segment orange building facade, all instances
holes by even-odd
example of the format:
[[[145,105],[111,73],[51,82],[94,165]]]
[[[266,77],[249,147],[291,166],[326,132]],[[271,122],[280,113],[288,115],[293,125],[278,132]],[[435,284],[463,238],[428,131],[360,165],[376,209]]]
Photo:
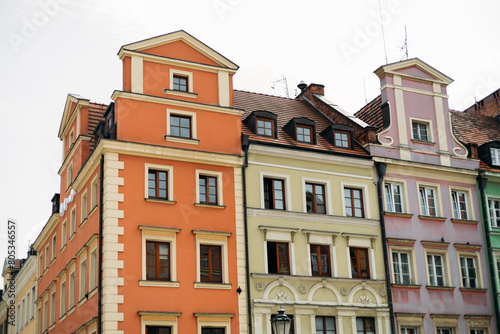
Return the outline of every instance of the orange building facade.
[[[123,90],[113,92],[110,106],[98,105],[76,95],[68,95],[59,133],[65,150],[61,170],[61,196],[54,198],[53,213],[34,245],[39,255],[39,268],[37,309],[39,322],[37,333],[191,333],[210,334],[247,332],[246,298],[241,141],[241,110],[233,108],[232,77],[239,67],[184,31],[180,31],[123,46],[118,54],[123,63]]]

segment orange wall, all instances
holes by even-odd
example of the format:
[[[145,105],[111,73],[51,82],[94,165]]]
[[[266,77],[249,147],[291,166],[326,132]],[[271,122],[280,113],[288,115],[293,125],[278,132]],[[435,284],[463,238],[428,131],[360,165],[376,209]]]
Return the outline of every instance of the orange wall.
[[[182,41],[178,41],[164,45],[143,50],[140,52],[178,59],[180,59],[194,62],[212,65],[218,66],[218,64],[202,54],[196,51],[191,47]]]
[[[158,311],[183,312],[178,320],[179,332],[196,333],[197,322],[192,312],[209,313],[237,313],[238,308],[237,297],[236,247],[234,197],[234,183],[233,168],[215,166],[169,160],[145,158],[121,154],[119,160],[124,162],[125,169],[121,170],[119,176],[124,178],[124,186],[120,187],[120,193],[124,194],[125,202],[119,204],[119,209],[124,210],[124,218],[121,224],[125,228],[124,235],[119,237],[119,242],[125,245],[124,252],[119,254],[119,259],[124,260],[124,269],[119,270],[119,276],[125,279],[124,287],[119,287],[119,293],[124,295],[125,304],[119,305],[119,311],[124,313],[128,330],[132,332],[140,332],[140,319],[137,315],[137,311]],[[180,287],[148,287],[138,286],[142,275],[142,234],[139,225],[147,225],[182,229],[176,236],[177,279],[180,283]],[[233,233],[228,239],[228,267],[229,281],[232,285],[231,290],[193,288],[196,277],[196,237],[191,230],[201,230],[229,232]],[[172,204],[145,201],[145,162],[173,166],[173,199],[178,203]],[[223,197],[224,209],[200,207],[195,206],[196,198],[196,169],[220,171],[223,173]],[[238,327],[237,316],[231,320],[233,333],[237,333]]]

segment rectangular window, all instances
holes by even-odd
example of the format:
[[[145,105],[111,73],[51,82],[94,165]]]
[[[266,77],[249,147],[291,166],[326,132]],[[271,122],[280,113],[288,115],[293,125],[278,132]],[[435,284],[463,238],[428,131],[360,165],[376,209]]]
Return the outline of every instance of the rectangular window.
[[[30,308],[31,310],[30,303],[30,292],[28,292],[26,298],[26,307],[25,314],[24,323],[27,324],[30,318]]]
[[[477,282],[477,274],[476,270],[475,259],[472,257],[460,257],[460,262],[462,281],[462,286],[466,288],[476,288],[478,287]]]
[[[492,200],[491,198],[488,202],[490,217],[490,222],[492,227],[500,227],[500,200]]]
[[[368,253],[368,249],[364,248],[358,248],[350,247],[350,252],[351,268],[352,278],[370,278],[369,261]]]
[[[54,323],[55,325],[55,315],[56,297],[56,293],[54,290],[51,295],[50,304],[50,325],[51,327]]]
[[[316,330],[316,334],[335,334],[336,332],[335,317],[317,316],[315,318]]]
[[[457,219],[462,219],[466,220],[470,218],[468,217],[467,202],[467,198],[466,193],[458,191],[452,191],[451,194],[452,194],[453,212],[453,217]]]
[[[349,149],[351,147],[350,142],[350,133],[345,131],[335,131],[335,146],[341,148],[347,148]]]
[[[62,223],[61,232],[61,248],[62,248],[66,245],[67,237],[67,225],[66,220]]]
[[[66,310],[66,283],[64,280],[61,284],[60,289],[60,317],[61,317],[65,314]]]
[[[290,274],[289,255],[288,242],[269,242],[268,240],[267,245],[268,271],[268,273],[281,274]]]
[[[364,218],[364,210],[362,193],[362,189],[348,188],[344,188],[345,208],[347,217],[355,217]]]
[[[161,280],[170,281],[170,243],[164,242],[146,241],[146,280]]]
[[[81,204],[81,221],[84,221],[87,217],[87,192],[86,192],[82,195]]]
[[[37,322],[37,333],[42,333],[43,330],[41,324],[42,326],[42,322],[43,321],[39,320]],[[40,306],[37,310],[37,319],[41,319],[41,314],[42,314]]]
[[[414,140],[425,141],[429,141],[428,130],[428,125],[429,124],[412,121],[413,138]]]
[[[256,118],[257,122],[257,135],[268,137],[275,138],[274,124],[274,120],[270,119],[262,118],[258,117]]]
[[[90,256],[90,260],[89,277],[89,291],[92,291],[96,286],[97,263],[97,249],[95,249],[91,252]]]
[[[45,250],[45,269],[47,269],[49,265],[49,255],[50,257],[49,248],[49,244],[47,244]]]
[[[319,245],[311,244],[310,246],[312,275],[319,276],[331,276],[330,252],[330,247],[327,245]]]
[[[48,300],[45,300],[43,306],[43,326],[42,326],[44,333],[47,329],[48,311]]]
[[[486,330],[484,329],[470,329],[470,334],[486,334]]]
[[[35,315],[34,313],[35,305],[36,295],[35,290],[35,286],[32,287],[31,296],[31,317],[32,319]]]
[[[324,214],[326,213],[324,185],[310,183],[306,183],[305,187],[306,189],[306,204],[308,213],[319,213]]]
[[[386,210],[389,212],[403,213],[403,200],[401,188],[400,184],[390,183],[385,182],[385,186],[386,206]]]
[[[21,313],[19,314],[20,316],[20,320],[19,322],[21,326],[22,329],[24,323],[25,322],[23,322],[25,310],[25,299],[23,299],[21,303]]]
[[[500,166],[500,149],[496,148],[490,148],[491,158],[491,159],[493,165]]]
[[[202,334],[225,334],[225,328],[209,327],[203,327],[202,330]]]
[[[177,91],[187,92],[188,90],[188,78],[183,76],[174,75],[173,78],[173,90],[179,90]]]
[[[68,305],[70,309],[75,306],[75,274],[73,271],[70,275],[69,282],[69,296]]]
[[[445,286],[445,280],[443,260],[442,256],[438,255],[428,254],[427,257],[428,264],[429,280],[429,285],[434,286]]]
[[[58,235],[54,234],[52,240],[52,249],[51,253],[52,253],[51,259],[54,260],[56,257],[56,252],[57,254],[56,246],[57,236]]]
[[[436,204],[435,189],[433,188],[420,186],[419,189],[420,200],[421,210],[422,215],[427,216],[437,216]]]
[[[175,137],[186,138],[192,138],[191,129],[191,117],[187,116],[175,115],[171,114],[170,117],[170,135]]]
[[[401,334],[418,334],[418,329],[415,327],[401,327]]]
[[[87,267],[87,262],[86,260],[82,260],[80,264],[80,279],[79,277],[80,282],[79,297],[81,301],[86,295],[86,287]]]
[[[200,245],[200,281],[205,282],[222,283],[222,247],[217,245]]]
[[[91,211],[94,207],[98,206],[97,205],[98,188],[97,184],[98,186],[97,177],[91,184]]]
[[[199,199],[200,203],[211,204],[218,204],[217,199],[218,196],[217,191],[217,177],[215,176],[199,175]]]
[[[453,329],[451,328],[437,328],[437,334],[453,334]]]
[[[392,252],[393,262],[393,266],[395,282],[397,284],[407,284],[405,285],[411,284],[410,257],[409,253],[399,252]]]
[[[356,321],[357,334],[375,334],[375,323],[374,318],[366,317],[358,317],[357,316]]]
[[[76,231],[76,208],[73,208],[72,212],[71,210],[70,225],[70,238]]]
[[[264,196],[265,208],[267,209],[286,210],[285,199],[285,193],[284,180],[268,178],[264,178],[263,182],[264,184]]]
[[[154,170],[150,169],[148,172],[148,198],[155,198],[168,200],[168,171]]]
[[[146,334],[171,334],[171,327],[163,326],[146,326]]]
[[[67,186],[68,188],[71,184],[73,180],[73,166],[72,164],[68,166],[67,171]]]
[[[297,134],[296,132],[298,142],[309,143],[313,144],[313,127],[311,126],[306,125],[298,124],[296,128]]]

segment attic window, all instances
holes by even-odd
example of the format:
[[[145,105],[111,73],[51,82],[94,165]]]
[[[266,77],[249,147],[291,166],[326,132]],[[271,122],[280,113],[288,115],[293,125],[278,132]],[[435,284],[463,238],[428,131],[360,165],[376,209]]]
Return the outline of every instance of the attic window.
[[[498,148],[490,148],[491,156],[491,161],[492,165],[500,166],[500,149]]]
[[[176,75],[174,75],[173,78],[173,90],[181,91],[184,92],[188,92],[188,77]]]
[[[275,133],[274,128],[275,128],[274,124],[274,120],[260,117],[257,117],[257,135],[267,137],[275,138]]]
[[[297,123],[296,132],[296,137],[298,142],[309,143],[313,143],[313,127],[308,125],[298,124]]]
[[[412,124],[413,139],[415,140],[422,141],[426,141],[426,142],[430,141],[429,138],[428,124],[426,123],[413,121]]]
[[[351,144],[350,133],[351,132],[346,131],[342,131],[336,130],[335,133],[335,146],[341,148],[345,148],[350,149],[351,147],[350,142]]]

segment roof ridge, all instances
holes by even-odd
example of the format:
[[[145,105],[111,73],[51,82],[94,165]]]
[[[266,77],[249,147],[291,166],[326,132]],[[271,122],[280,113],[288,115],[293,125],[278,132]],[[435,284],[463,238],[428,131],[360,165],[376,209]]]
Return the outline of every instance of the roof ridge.
[[[271,97],[284,99],[286,100],[295,101],[295,99],[293,98],[285,97],[274,95],[267,94],[263,93],[254,92],[245,90],[233,89],[233,91],[237,91],[240,92],[253,94],[258,95]]]

